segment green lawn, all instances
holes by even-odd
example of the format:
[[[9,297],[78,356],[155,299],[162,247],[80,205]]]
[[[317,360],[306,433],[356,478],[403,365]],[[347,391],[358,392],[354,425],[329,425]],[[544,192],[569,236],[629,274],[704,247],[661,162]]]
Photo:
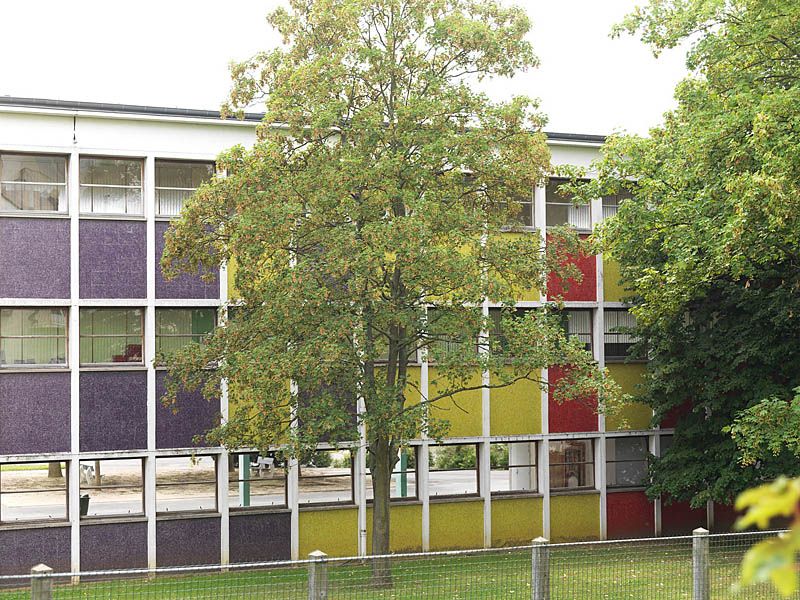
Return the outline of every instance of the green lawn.
[[[393,567],[393,586],[388,589],[373,589],[370,585],[369,563],[331,564],[329,568],[329,600],[406,600],[419,599],[468,600],[530,598],[530,554],[526,551],[501,551],[488,554],[407,559],[397,559]],[[553,548],[551,554],[551,599],[692,599],[690,548],[687,544],[659,547],[649,543],[642,545],[589,546]],[[236,571],[188,576],[161,576],[152,580],[128,578],[109,581],[82,581],[80,585],[57,585],[53,598],[61,600],[156,600],[216,600],[253,599],[274,600],[307,599],[307,573],[304,567],[255,571]],[[729,587],[735,581],[741,550],[727,552],[712,549],[712,599],[771,599],[779,597],[768,588],[750,589],[740,594],[733,594]],[[0,594],[0,600],[22,600],[30,597],[30,591],[10,591]]]

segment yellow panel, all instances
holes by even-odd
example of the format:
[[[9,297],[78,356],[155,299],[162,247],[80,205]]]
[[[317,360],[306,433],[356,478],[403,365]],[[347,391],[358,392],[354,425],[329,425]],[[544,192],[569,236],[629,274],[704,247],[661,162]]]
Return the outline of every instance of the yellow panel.
[[[492,389],[490,393],[490,407],[491,435],[502,435],[533,434],[541,432],[541,390],[537,384],[529,381],[521,381],[504,388]]]
[[[618,414],[608,416],[606,426],[608,430],[633,429],[646,429],[651,427],[652,408],[642,403],[631,403],[623,408]],[[638,385],[642,380],[646,365],[641,363],[633,364],[607,364],[609,374],[620,386],[623,392],[634,395],[639,395]]]
[[[483,546],[483,503],[480,499],[473,501],[459,501],[430,503],[430,544],[432,550],[478,548]]]
[[[531,287],[514,289],[514,298],[518,301],[537,301],[541,300],[541,294],[539,290]],[[538,233],[528,232],[522,233],[508,232],[503,234],[505,236],[512,237],[518,239],[523,236],[527,236],[536,235],[538,239]]]
[[[313,510],[302,510],[299,514],[299,548],[300,558],[305,558],[311,551],[320,550],[331,556],[357,556],[357,536],[358,528],[357,509],[353,507]]]
[[[627,297],[631,295],[630,291],[625,289],[620,283],[620,271],[618,263],[607,255],[603,255],[604,287],[604,300],[608,302],[621,302]]]
[[[239,297],[239,294],[235,286],[235,278],[237,267],[235,259],[232,256],[227,263],[227,272],[228,294],[229,299],[235,299]]]
[[[543,535],[542,518],[542,499],[538,497],[531,497],[527,498],[492,498],[492,546],[526,545],[537,537]]]
[[[431,416],[436,419],[448,420],[451,425],[447,435],[453,437],[470,436],[481,436],[481,389],[471,391],[456,394],[452,400],[448,398],[437,401],[431,408]],[[436,368],[430,368],[429,375],[430,382],[429,391],[429,397],[434,398],[438,394],[436,380],[438,375]],[[475,375],[468,383],[469,386],[479,386],[481,382],[481,374],[477,371]]]
[[[550,517],[551,537],[553,542],[598,539],[600,532],[600,495],[596,494],[563,495],[552,496],[550,500]]]
[[[422,551],[422,546],[422,504],[392,504],[390,519],[390,552],[399,552]],[[367,544],[368,552],[372,553],[372,507],[367,509]]]

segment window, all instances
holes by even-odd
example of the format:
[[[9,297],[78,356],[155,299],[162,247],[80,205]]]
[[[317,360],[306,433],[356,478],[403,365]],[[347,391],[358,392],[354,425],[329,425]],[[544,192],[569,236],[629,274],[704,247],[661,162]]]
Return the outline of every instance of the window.
[[[81,517],[100,517],[138,515],[144,514],[143,482],[144,464],[142,458],[127,459],[81,460],[79,465]]]
[[[400,452],[398,460],[393,470],[390,486],[390,499],[415,499],[418,497],[417,486],[416,453],[414,448],[409,448]],[[368,500],[372,500],[374,496],[372,480],[369,468],[368,467],[367,472],[369,476],[366,483],[366,492]]]
[[[0,312],[0,367],[21,367],[66,365],[67,347],[67,309],[55,308],[2,308]]]
[[[429,490],[430,496],[446,496],[475,495],[479,494],[477,446],[473,444],[461,444],[459,445],[451,445],[431,446],[429,454]]]
[[[660,436],[660,456],[663,457],[669,450],[673,446],[674,437],[671,433],[667,435]]]
[[[32,211],[37,212],[67,212],[66,158],[58,156],[16,154],[0,154],[0,212]]]
[[[560,179],[551,179],[548,183],[546,189],[546,223],[547,227],[567,225],[574,227],[580,230],[591,230],[591,212],[589,204],[574,205],[571,195],[564,195],[557,189],[567,181]]]
[[[428,360],[432,362],[444,359],[450,355],[455,355],[467,358],[471,352],[478,353],[478,337],[481,326],[482,315],[479,308],[475,309],[466,309],[454,307],[441,308],[429,307],[427,313],[427,333],[425,342],[428,350]]]
[[[591,440],[565,440],[549,442],[550,484],[551,490],[555,490],[579,488],[594,488],[593,444]]]
[[[592,352],[592,313],[591,309],[572,309],[563,311],[564,324],[568,337],[577,337],[577,339],[584,343],[586,350]]]
[[[156,457],[156,510],[160,513],[170,512],[217,511],[217,492],[216,456],[171,456],[171,457]]]
[[[185,202],[201,184],[209,180],[214,172],[214,165],[210,163],[179,161],[155,160],[156,215],[170,217],[179,215]]]
[[[602,215],[603,219],[613,216],[617,213],[619,205],[627,199],[633,198],[629,191],[625,190],[621,190],[619,193],[612,195],[602,197]]]
[[[533,189],[530,194],[526,196],[517,199],[517,210],[514,215],[509,214],[512,220],[507,224],[510,226],[515,226],[534,227],[534,212]],[[502,203],[503,210],[506,210],[506,203]]]
[[[80,213],[143,215],[142,189],[142,161],[137,159],[80,158]]]
[[[16,463],[0,465],[0,523],[28,521],[63,520],[68,518],[66,463],[56,462],[40,462],[38,463]]]
[[[537,456],[537,446],[535,441],[528,441],[524,442],[492,443],[490,449],[491,475],[491,494],[536,492],[538,488],[536,460]]]
[[[606,309],[604,312],[604,350],[606,359],[617,360],[627,358],[631,347],[638,340],[630,331],[636,327],[636,321],[634,315],[630,313],[627,309]]]
[[[509,350],[509,340],[506,331],[503,330],[503,322],[504,310],[499,308],[489,308],[489,328],[490,346],[493,352],[507,353]],[[506,314],[510,316],[512,321],[517,321],[523,319],[530,312],[538,309],[533,308],[515,308],[510,311],[506,310]],[[508,321],[508,316],[506,316],[506,321]]]
[[[85,365],[92,364],[114,364],[118,363],[143,364],[143,310],[139,308],[81,308],[80,313],[80,363]]]
[[[216,309],[210,308],[192,309],[156,308],[156,354],[167,354],[172,353],[192,342],[201,343],[206,335],[213,331],[216,320]]]
[[[353,482],[353,469],[352,452],[348,449],[342,450],[320,450],[311,452],[299,461],[299,504],[303,505],[316,504],[350,504],[354,503]]]
[[[606,474],[608,487],[635,487],[644,485],[647,479],[648,467],[648,445],[646,437],[612,437],[606,439]]]
[[[286,489],[286,477],[285,462],[282,456],[272,451],[263,455],[256,453],[242,453],[231,455],[232,462],[229,480],[229,504],[232,509],[258,508],[273,507],[278,508],[287,506]]]

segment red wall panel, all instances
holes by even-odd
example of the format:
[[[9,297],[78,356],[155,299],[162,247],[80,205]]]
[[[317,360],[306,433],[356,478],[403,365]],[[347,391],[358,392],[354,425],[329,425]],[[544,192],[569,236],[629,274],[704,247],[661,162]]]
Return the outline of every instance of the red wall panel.
[[[547,295],[548,299],[560,298],[566,301],[596,301],[597,295],[597,283],[596,256],[581,254],[577,256],[571,256],[564,262],[577,266],[583,277],[579,282],[571,278],[564,280],[554,273],[549,274],[547,285]],[[581,239],[586,239],[587,235],[582,235]]]
[[[688,502],[678,502],[667,505],[666,503],[662,503],[662,535],[668,536],[673,535],[690,535],[694,529],[700,527],[707,528],[707,516],[705,507],[694,509],[690,508]]]
[[[549,385],[548,416],[549,432],[556,433],[598,431],[598,420],[596,399],[588,398],[584,401],[572,400],[559,403],[554,398],[558,398],[558,382],[566,376],[566,367],[553,367],[548,370]]]
[[[607,530],[609,538],[616,539],[654,536],[654,507],[652,502],[648,500],[643,491],[631,491],[629,492],[612,492],[607,494]]]

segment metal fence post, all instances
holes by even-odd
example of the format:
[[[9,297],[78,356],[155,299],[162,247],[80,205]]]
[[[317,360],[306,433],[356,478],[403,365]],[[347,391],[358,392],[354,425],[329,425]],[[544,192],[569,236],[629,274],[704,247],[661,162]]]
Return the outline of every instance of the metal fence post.
[[[43,564],[38,564],[31,569],[31,600],[52,600],[52,578],[49,576],[53,573],[53,569]]]
[[[327,600],[328,594],[327,554],[317,549],[309,554],[310,563],[308,573],[308,600]]]
[[[710,600],[709,555],[709,533],[707,529],[702,528],[698,528],[693,531],[693,544],[692,548],[693,566],[693,600]]]
[[[543,537],[538,537],[532,541],[531,570],[531,600],[550,600],[550,580],[549,563],[550,554],[549,541]]]

